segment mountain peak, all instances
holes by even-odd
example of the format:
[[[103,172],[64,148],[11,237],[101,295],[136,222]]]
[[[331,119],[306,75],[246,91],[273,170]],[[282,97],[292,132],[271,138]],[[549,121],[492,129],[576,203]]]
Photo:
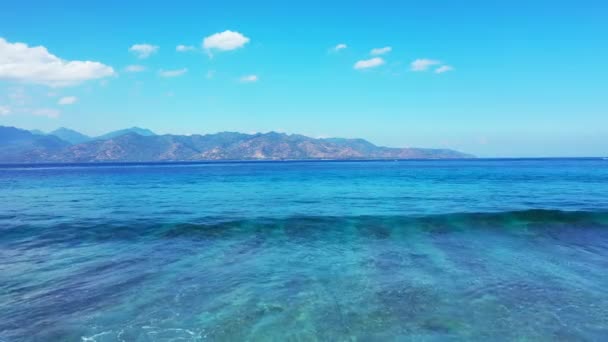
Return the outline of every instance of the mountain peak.
[[[263,133],[259,133],[259,135],[264,136],[277,137],[281,137],[290,136],[286,133],[273,131],[268,131],[270,132]]]
[[[13,127],[0,126],[0,161],[5,162],[16,163],[41,162],[50,160],[55,155],[62,153],[71,144],[53,135],[40,135],[34,134],[29,131]]]
[[[100,140],[104,140],[114,138],[123,135],[131,133],[137,134],[143,136],[156,136],[156,133],[148,129],[138,127],[134,126],[134,127],[124,129],[110,132],[100,136],[96,137],[96,139]]]
[[[74,130],[64,127],[60,127],[56,129],[55,130],[50,132],[49,134],[64,133],[75,133],[82,134]]]
[[[72,144],[79,144],[90,140],[90,137],[79,132],[65,127],[61,127],[57,129],[49,133],[49,134],[57,137]]]
[[[134,126],[126,129],[124,130],[126,130],[137,133],[139,132],[144,133],[139,135],[155,135],[157,134],[148,129],[135,126]]]

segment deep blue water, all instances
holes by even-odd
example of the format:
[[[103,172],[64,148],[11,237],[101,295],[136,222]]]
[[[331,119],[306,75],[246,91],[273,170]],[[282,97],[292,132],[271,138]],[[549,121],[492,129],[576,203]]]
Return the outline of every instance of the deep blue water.
[[[370,162],[311,162],[40,166],[0,166],[0,341],[260,341],[489,340],[604,341],[608,330],[608,159],[552,159],[548,160],[474,160]]]

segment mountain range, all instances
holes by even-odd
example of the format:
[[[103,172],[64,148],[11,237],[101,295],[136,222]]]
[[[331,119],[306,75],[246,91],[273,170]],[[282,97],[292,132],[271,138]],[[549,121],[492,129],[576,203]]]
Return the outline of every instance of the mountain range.
[[[158,135],[149,130],[135,127],[108,133],[97,137],[91,137],[67,128],[61,128],[46,134],[39,131],[29,131],[12,127],[0,126],[0,162],[7,163],[136,162],[247,160],[293,160],[384,159],[437,159],[470,158],[474,156],[448,149],[402,148],[393,148],[377,146],[363,139],[326,138],[318,139],[296,134],[288,134],[275,132],[251,134],[229,132],[201,135]]]

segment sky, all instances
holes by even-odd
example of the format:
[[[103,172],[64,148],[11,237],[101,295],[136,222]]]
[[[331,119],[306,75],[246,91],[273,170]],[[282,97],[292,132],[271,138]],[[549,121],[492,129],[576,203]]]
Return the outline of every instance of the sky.
[[[450,0],[406,1],[178,1],[165,2],[135,1],[33,1],[23,0],[0,3],[0,125],[47,131],[66,126],[92,136],[131,126],[145,127],[161,134],[203,134],[223,131],[256,132],[277,131],[319,137],[360,137],[383,146],[452,148],[484,157],[608,156],[608,3],[604,1],[518,1],[454,1]]]

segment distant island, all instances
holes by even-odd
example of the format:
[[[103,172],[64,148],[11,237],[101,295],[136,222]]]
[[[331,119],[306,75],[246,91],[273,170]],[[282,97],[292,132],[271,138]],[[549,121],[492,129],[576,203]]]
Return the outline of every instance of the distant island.
[[[363,139],[327,138],[313,138],[301,135],[272,132],[266,133],[248,134],[229,132],[201,135],[158,135],[149,130],[135,127],[112,132],[96,137],[91,137],[67,128],[61,128],[51,132],[30,131],[12,127],[0,126],[0,163],[85,163],[108,162],[146,162],[252,160],[343,160],[436,159],[474,158],[475,156],[448,149],[404,148],[393,148],[377,146]]]

